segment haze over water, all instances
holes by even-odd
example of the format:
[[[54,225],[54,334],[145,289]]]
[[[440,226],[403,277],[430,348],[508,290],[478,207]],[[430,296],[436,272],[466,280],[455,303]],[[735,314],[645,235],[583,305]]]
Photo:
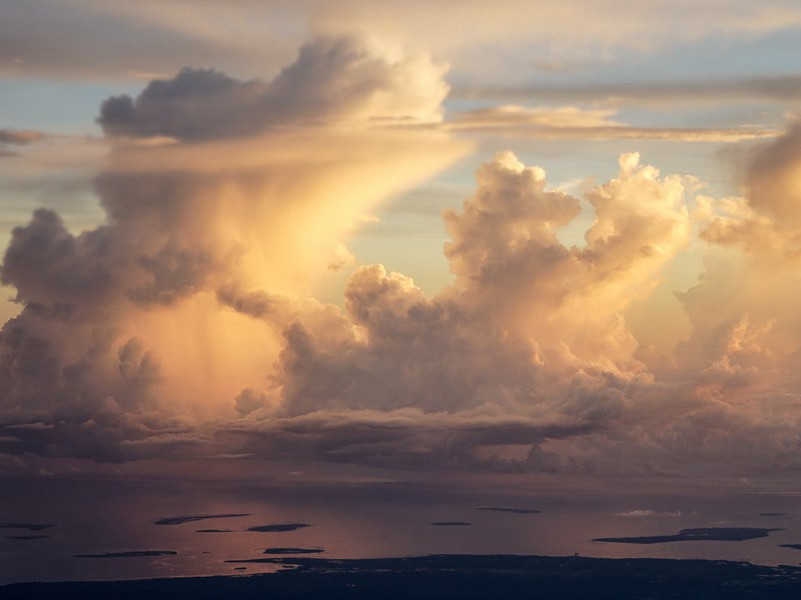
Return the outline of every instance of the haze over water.
[[[399,557],[432,554],[512,554],[561,556],[693,558],[743,560],[768,565],[801,563],[801,551],[777,545],[801,542],[801,514],[797,510],[798,494],[776,484],[759,489],[750,484],[675,486],[649,481],[628,482],[624,491],[609,483],[589,488],[585,482],[566,479],[520,480],[519,476],[450,481],[445,486],[432,480],[413,482],[384,473],[385,481],[371,481],[361,476],[339,484],[304,481],[300,474],[294,482],[125,480],[61,480],[50,478],[5,488],[0,496],[5,521],[56,524],[37,533],[50,537],[32,540],[7,539],[23,531],[4,529],[0,541],[0,582],[145,578],[267,572],[279,567],[267,564],[229,563],[225,560],[271,558],[262,552],[267,548],[324,548],[317,556],[327,558]],[[782,528],[764,537],[743,541],[690,541],[648,545],[594,542],[592,538],[667,535],[693,527]],[[174,551],[177,555],[88,559],[73,555],[149,550]],[[249,516],[196,520],[173,525],[156,525],[155,521],[175,517],[245,513]],[[297,522],[310,525],[293,531],[266,533],[247,531],[248,527]],[[470,526],[431,526],[435,522],[469,522]],[[480,508],[540,510],[540,513],[518,513]],[[203,529],[234,530],[229,532],[198,533]]]

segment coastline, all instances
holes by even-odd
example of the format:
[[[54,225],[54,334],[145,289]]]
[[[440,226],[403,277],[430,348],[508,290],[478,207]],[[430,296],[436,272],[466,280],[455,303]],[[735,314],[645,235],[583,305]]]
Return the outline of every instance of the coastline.
[[[288,598],[381,598],[385,599],[466,598],[542,599],[599,598],[647,598],[659,599],[695,597],[709,599],[769,598],[774,599],[797,598],[801,592],[801,567],[785,565],[769,567],[744,562],[682,559],[604,558],[507,555],[468,555],[449,554],[401,558],[370,559],[276,558],[267,560],[286,569],[266,574],[86,582],[16,583],[0,587],[0,597],[10,600],[27,599],[47,600],[66,597],[131,599],[138,598],[205,599],[229,597],[240,599],[273,597]]]

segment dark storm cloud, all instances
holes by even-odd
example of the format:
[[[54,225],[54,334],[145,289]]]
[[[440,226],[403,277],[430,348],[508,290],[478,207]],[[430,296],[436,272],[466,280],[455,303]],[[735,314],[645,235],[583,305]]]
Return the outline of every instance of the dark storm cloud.
[[[29,225],[14,228],[11,241],[6,250],[0,272],[0,282],[14,287],[17,291],[17,301],[28,304],[35,304],[52,308],[59,305],[65,308],[73,306],[78,302],[100,303],[107,294],[113,282],[111,266],[108,262],[109,239],[107,228],[101,228],[76,237],[69,233],[57,213],[42,208],[35,212]]]
[[[135,100],[127,96],[112,97],[103,103],[98,121],[107,135],[138,137],[164,136],[186,141],[255,135],[269,127],[292,127],[324,124],[368,116],[379,122],[386,120],[433,118],[437,114],[441,98],[430,97],[404,80],[404,68],[388,69],[385,59],[374,54],[357,39],[340,37],[318,39],[302,48],[296,62],[284,70],[272,81],[237,81],[218,71],[203,69],[184,69],[173,79],[152,81]],[[442,81],[428,82],[439,87],[444,98],[446,89]]]
[[[488,468],[503,470],[537,470],[536,466],[527,463],[525,455],[519,460],[507,462],[478,456],[475,452],[477,447],[491,448],[519,444],[530,448],[547,439],[561,439],[589,434],[596,430],[594,426],[567,418],[540,421],[509,415],[499,415],[426,413],[411,408],[388,412],[357,410],[334,412],[322,411],[296,417],[257,422],[245,420],[228,425],[219,435],[229,436],[252,456],[267,458],[286,458],[359,463],[391,468],[429,468],[433,467]]]

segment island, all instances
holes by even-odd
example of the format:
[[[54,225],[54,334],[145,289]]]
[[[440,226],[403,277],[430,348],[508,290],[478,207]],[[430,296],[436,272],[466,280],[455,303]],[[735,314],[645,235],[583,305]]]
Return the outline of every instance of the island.
[[[321,553],[325,551],[323,548],[303,548],[281,547],[276,547],[272,548],[267,548],[262,552],[265,554],[279,555],[304,554],[308,554]]]
[[[55,524],[31,523],[11,523],[8,522],[4,523],[0,523],[0,529],[26,529],[32,531],[38,531],[55,527]]]
[[[251,514],[239,513],[234,514],[199,515],[174,517],[162,519],[155,522],[156,525],[179,525],[184,523],[210,519],[228,518],[252,516]]]
[[[629,537],[615,537],[595,538],[591,541],[604,542],[610,542],[634,544],[654,544],[687,541],[741,541],[764,537],[768,536],[770,532],[783,530],[782,529],[744,528],[691,528],[680,530],[678,534],[668,535]]]
[[[286,523],[282,524],[272,524],[249,527],[246,531],[257,532],[282,532],[291,531],[311,526],[309,524],[301,523]]]
[[[238,530],[230,529],[200,529],[195,531],[198,533],[230,533],[235,532]]]
[[[537,514],[541,512],[540,510],[509,507],[489,506],[485,506],[483,507],[476,507],[475,510],[488,511],[508,513],[517,514]]]
[[[146,550],[142,551],[111,552],[95,554],[84,554],[74,555],[73,558],[97,559],[120,558],[143,557],[147,557],[171,555],[176,555],[178,552],[163,550]]]

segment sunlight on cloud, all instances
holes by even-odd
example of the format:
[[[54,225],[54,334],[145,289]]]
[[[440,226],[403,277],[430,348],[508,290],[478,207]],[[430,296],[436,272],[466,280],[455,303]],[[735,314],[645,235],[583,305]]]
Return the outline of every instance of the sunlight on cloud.
[[[100,460],[215,456],[292,457],[396,467],[443,467],[582,473],[675,473],[720,463],[720,471],[797,468],[799,379],[796,370],[801,322],[796,315],[801,147],[797,126],[755,149],[743,178],[743,197],[716,198],[699,194],[704,182],[686,175],[662,174],[633,151],[619,155],[617,174],[572,193],[549,185],[545,171],[506,151],[477,167],[475,191],[442,217],[452,284],[428,296],[411,279],[380,264],[362,265],[346,246],[348,236],[381,202],[444,170],[475,147],[454,132],[483,131],[570,136],[732,141],[776,132],[628,127],[609,109],[496,107],[444,114],[446,66],[421,53],[362,37],[323,35],[303,45],[296,60],[269,81],[236,79],[212,69],[184,69],[172,78],[152,81],[137,97],[115,96],[102,103],[99,118],[109,149],[94,187],[105,215],[103,224],[75,233],[55,210],[39,208],[27,224],[14,229],[4,257],[0,281],[13,288],[22,312],[4,325],[0,339],[0,417],[13,452]],[[692,244],[704,244],[705,271],[695,286],[677,295],[693,329],[686,340],[677,325],[671,340],[675,355],[658,355],[646,350],[626,318],[633,305],[639,308],[637,332],[665,317],[654,291]],[[47,154],[32,131],[1,130],[0,143],[27,149],[20,165]],[[320,284],[335,271],[348,275],[342,307],[316,299]],[[582,202],[595,218],[586,228],[579,223]],[[565,244],[559,234],[567,230],[581,243]]]

